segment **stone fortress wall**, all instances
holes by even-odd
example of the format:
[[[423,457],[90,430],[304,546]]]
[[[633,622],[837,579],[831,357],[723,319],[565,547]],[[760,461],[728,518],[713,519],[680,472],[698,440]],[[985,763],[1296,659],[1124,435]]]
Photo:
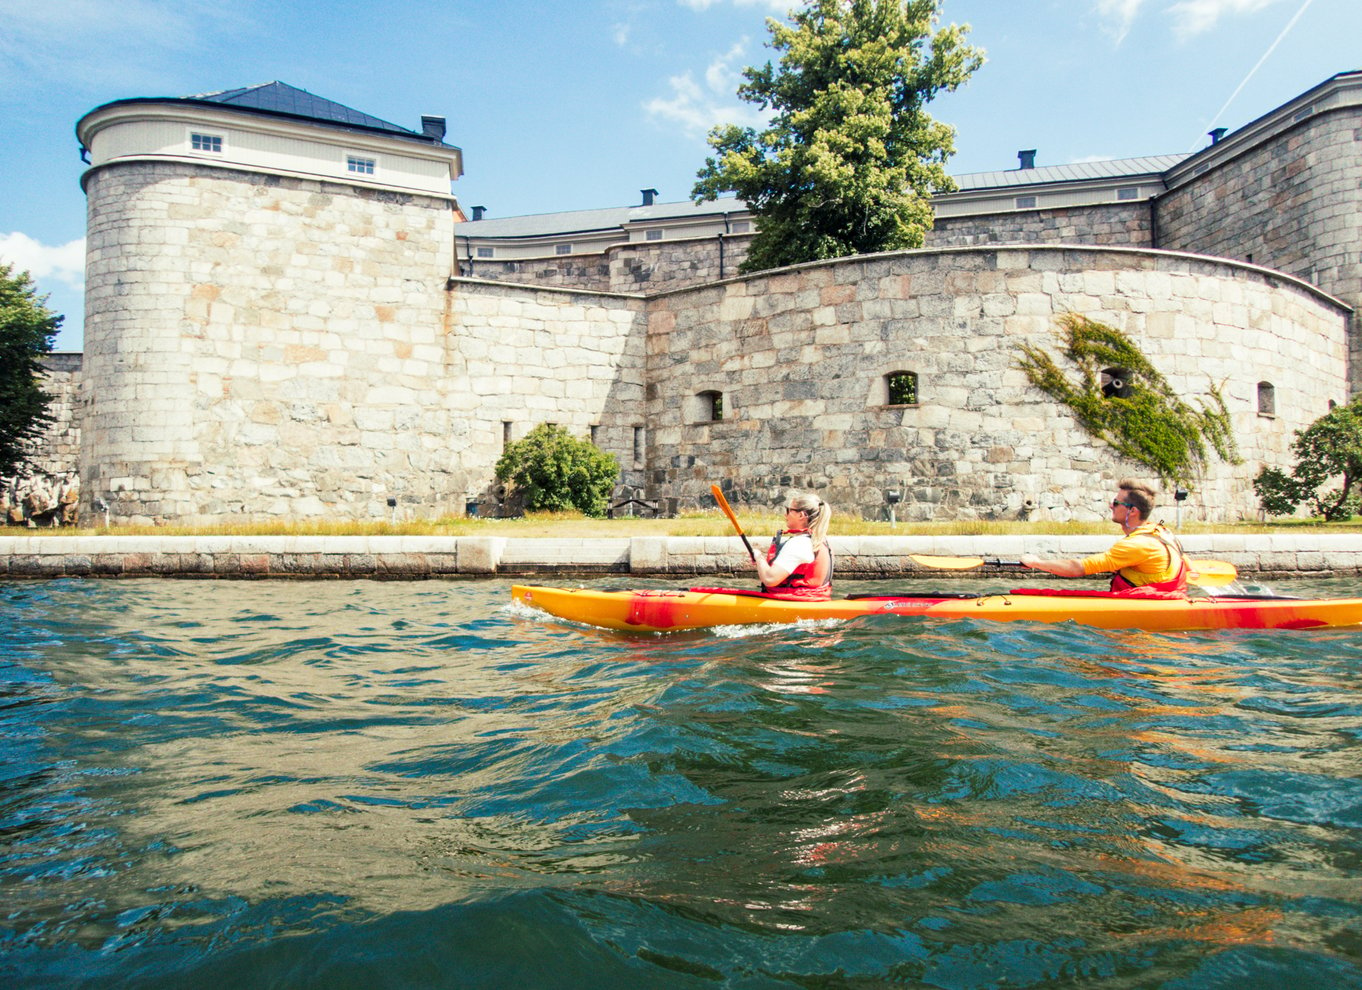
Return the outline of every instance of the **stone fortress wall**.
[[[502,445],[544,420],[593,436],[626,467],[625,482],[691,504],[708,504],[708,483],[725,482],[741,502],[773,506],[787,486],[819,487],[841,510],[882,516],[889,487],[907,492],[901,513],[914,518],[1085,516],[1116,476],[1144,473],[1092,441],[1062,408],[1026,383],[1014,363],[1021,342],[1053,346],[1055,317],[1073,311],[1123,328],[1187,398],[1223,380],[1244,464],[1212,464],[1194,499],[1202,516],[1227,519],[1257,510],[1247,482],[1264,463],[1287,464],[1291,433],[1349,396],[1350,311],[1305,281],[1355,304],[1362,302],[1356,217],[1362,209],[1357,108],[1316,112],[1177,179],[1156,202],[951,219],[937,226],[925,250],[851,259],[720,281],[716,241],[627,244],[602,255],[506,273],[482,263],[460,278],[450,201],[336,182],[176,163],[118,163],[88,172],[89,266],[81,451],[84,495],[109,499],[115,520],[332,517],[383,518],[396,498],[407,515],[440,516],[487,497]],[[883,376],[904,370],[921,376],[917,406],[888,406]],[[1275,414],[1258,414],[1258,382],[1274,386]],[[706,420],[703,392],[723,396],[724,419]],[[1213,251],[1253,265],[1144,249]],[[742,260],[737,238],[725,239],[725,270]]]
[[[1023,343],[1055,352],[1054,327],[1064,313],[1080,313],[1122,329],[1166,375],[1176,392],[1194,404],[1218,385],[1230,410],[1243,464],[1212,462],[1194,503],[1223,520],[1256,513],[1250,482],[1263,463],[1282,464],[1293,432],[1346,398],[1346,311],[1305,283],[1240,264],[1170,253],[1117,249],[1035,246],[911,252],[845,259],[668,294],[649,309],[649,420],[653,434],[651,483],[689,503],[702,503],[713,479],[732,480],[737,501],[773,505],[790,486],[815,489],[841,510],[872,517],[884,514],[890,489],[902,493],[897,517],[917,520],[980,518],[1105,518],[1105,499],[1120,477],[1145,473],[1090,438],[1067,409],[1038,393],[1017,365]],[[918,404],[888,405],[887,374],[907,371],[918,375]],[[724,419],[706,422],[704,405],[686,401],[704,390],[722,393]],[[1259,414],[1259,383],[1270,382],[1278,399],[1275,415]]]

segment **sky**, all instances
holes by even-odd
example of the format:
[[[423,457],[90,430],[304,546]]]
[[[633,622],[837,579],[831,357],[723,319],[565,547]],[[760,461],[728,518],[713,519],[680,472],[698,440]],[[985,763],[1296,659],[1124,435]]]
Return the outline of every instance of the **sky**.
[[[766,18],[787,16],[789,0],[254,0],[0,0],[0,261],[30,272],[50,310],[65,316],[57,350],[81,350],[85,206],[75,125],[81,116],[106,102],[133,97],[182,97],[278,80],[416,131],[424,113],[448,118],[447,142],[463,149],[465,174],[452,187],[462,207],[485,206],[489,218],[638,204],[643,188],[657,188],[660,202],[686,201],[707,153],[705,134],[716,123],[760,124],[753,108],[735,97],[743,67],[771,60]],[[1195,151],[1207,143],[1210,128],[1239,128],[1338,73],[1362,68],[1362,0],[941,0],[941,23],[970,24],[969,41],[987,52],[987,61],[965,86],[930,103],[932,116],[957,128],[952,174],[1016,168],[1018,150],[1037,149],[1037,166]]]

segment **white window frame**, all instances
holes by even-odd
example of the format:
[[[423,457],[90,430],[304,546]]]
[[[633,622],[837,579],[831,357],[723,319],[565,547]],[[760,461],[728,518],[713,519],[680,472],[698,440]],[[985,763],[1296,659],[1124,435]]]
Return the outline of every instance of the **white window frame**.
[[[376,174],[377,162],[375,158],[360,154],[347,152],[345,156],[346,170],[349,175],[372,176]]]
[[[189,144],[191,152],[218,155],[222,154],[225,142],[223,135],[190,130],[189,135]],[[200,146],[206,143],[209,146]]]

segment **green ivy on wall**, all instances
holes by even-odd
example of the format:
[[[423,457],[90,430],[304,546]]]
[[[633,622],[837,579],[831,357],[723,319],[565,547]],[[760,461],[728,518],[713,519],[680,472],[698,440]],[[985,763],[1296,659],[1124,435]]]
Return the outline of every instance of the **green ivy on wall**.
[[[1150,468],[1165,483],[1190,482],[1202,473],[1210,449],[1228,463],[1240,463],[1228,411],[1219,387],[1211,383],[1209,408],[1194,408],[1176,396],[1165,379],[1126,335],[1112,327],[1072,313],[1058,320],[1064,355],[1077,367],[1081,381],[1075,386],[1050,356],[1038,347],[1022,345],[1019,365],[1032,384],[1069,407],[1089,434],[1110,444],[1119,453]],[[1120,369],[1127,375],[1116,395],[1110,386],[1104,391],[1102,376],[1105,369]]]

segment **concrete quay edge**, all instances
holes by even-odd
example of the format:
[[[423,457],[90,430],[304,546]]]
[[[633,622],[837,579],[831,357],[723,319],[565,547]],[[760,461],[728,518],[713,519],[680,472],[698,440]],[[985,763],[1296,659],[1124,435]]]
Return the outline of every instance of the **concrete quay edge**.
[[[77,577],[322,578],[420,579],[623,574],[638,576],[752,575],[745,551],[738,537],[521,538],[474,536],[245,536],[56,536],[27,534],[0,537],[0,579]],[[985,570],[954,572],[921,568],[910,560],[912,554],[1014,559],[1024,552],[1047,556],[1083,556],[1106,549],[1116,537],[1096,534],[1076,536],[833,536],[837,576],[857,579],[966,576],[990,573]],[[1256,535],[1220,534],[1189,535],[1182,540],[1190,555],[1233,563],[1246,577],[1341,576],[1362,574],[1362,534],[1301,533]]]

